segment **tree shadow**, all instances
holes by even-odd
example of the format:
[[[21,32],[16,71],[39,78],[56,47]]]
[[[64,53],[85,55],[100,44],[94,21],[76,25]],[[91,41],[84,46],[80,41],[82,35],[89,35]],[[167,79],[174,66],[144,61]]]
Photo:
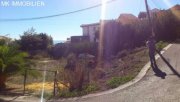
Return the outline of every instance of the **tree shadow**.
[[[12,98],[13,99],[9,100],[0,99],[0,102],[14,102],[18,97],[23,96],[23,93],[19,91],[13,92],[11,92],[17,88],[6,88],[0,91],[0,95],[4,96],[7,97],[5,96],[12,97]]]
[[[158,50],[157,52],[160,56],[164,62],[165,62],[172,72],[180,78],[180,73],[179,75],[178,71],[174,70],[176,69],[172,67],[172,66],[164,57]]]
[[[0,102],[8,102],[8,101],[1,99],[0,98]]]
[[[0,99],[0,102],[13,102],[20,96],[17,96],[13,98],[14,99],[8,100]]]
[[[6,88],[2,90],[0,90],[0,95],[9,96],[22,96],[23,94],[21,90],[17,91],[13,91],[15,92],[12,91],[18,89],[16,88]]]

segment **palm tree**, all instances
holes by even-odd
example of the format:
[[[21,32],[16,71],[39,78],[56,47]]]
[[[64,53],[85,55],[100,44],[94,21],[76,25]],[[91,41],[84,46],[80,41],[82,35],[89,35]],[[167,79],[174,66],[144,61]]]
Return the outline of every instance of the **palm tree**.
[[[16,73],[19,72],[23,71],[26,67],[27,66],[27,62],[25,58],[29,55],[28,54],[24,52],[20,52],[17,47],[13,46],[9,46],[3,45],[4,46],[0,46],[0,89],[1,89],[5,88],[5,84],[7,77],[8,76]]]

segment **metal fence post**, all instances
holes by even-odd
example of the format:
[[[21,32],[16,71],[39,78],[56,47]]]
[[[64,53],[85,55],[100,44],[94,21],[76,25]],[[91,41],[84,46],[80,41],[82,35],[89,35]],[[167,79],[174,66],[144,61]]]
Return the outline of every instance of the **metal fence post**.
[[[53,94],[55,97],[56,93],[56,83],[57,79],[56,81],[57,71],[55,71],[54,74],[54,90]]]

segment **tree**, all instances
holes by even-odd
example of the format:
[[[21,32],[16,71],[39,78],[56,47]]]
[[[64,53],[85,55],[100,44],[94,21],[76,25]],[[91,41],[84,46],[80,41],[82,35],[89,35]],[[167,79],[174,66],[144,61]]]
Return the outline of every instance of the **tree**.
[[[174,15],[173,11],[167,10],[163,10],[160,12],[156,13],[153,17],[153,24],[155,29],[155,33],[157,37],[158,40],[171,41],[175,41],[173,40],[177,39],[180,27],[180,22],[177,16],[175,15]]]
[[[17,47],[11,46],[7,46],[3,45],[5,46],[0,46],[0,89],[6,88],[5,87],[5,83],[8,76],[16,73],[20,71],[23,71],[27,66],[27,64],[28,60],[27,62],[26,58],[28,55],[28,54],[24,52],[20,52]]]
[[[20,45],[21,49],[21,50],[31,52],[29,53],[34,52],[35,52],[39,50],[47,51],[50,46],[52,46],[53,42],[53,40],[51,36],[49,36],[45,33],[39,33],[39,34],[35,32],[36,31],[32,28],[29,30],[25,31],[23,35],[19,37],[22,38],[18,41]]]
[[[0,39],[0,45],[5,45],[6,43],[5,39]]]
[[[140,12],[138,16],[139,19],[143,19],[147,18],[147,13],[145,12]]]

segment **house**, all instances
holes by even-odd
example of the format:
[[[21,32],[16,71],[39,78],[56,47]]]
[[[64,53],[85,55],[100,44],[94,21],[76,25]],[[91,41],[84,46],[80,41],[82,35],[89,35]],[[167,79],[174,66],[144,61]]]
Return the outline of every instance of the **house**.
[[[135,16],[131,14],[121,14],[118,19],[112,20],[99,20],[101,21],[97,23],[87,24],[83,24],[80,26],[82,29],[83,36],[89,36],[89,41],[92,42],[98,42],[98,39],[96,33],[97,35],[100,31],[102,24],[107,25],[109,26],[105,26],[109,28],[104,28],[108,31],[105,31],[105,33],[110,31],[112,28],[111,28],[114,23],[111,22],[114,22],[124,24],[128,24],[137,20],[139,19]]]
[[[9,44],[12,40],[12,39],[5,36],[0,36],[0,40],[4,40],[2,41],[5,42],[7,44]]]
[[[0,36],[0,40],[5,39],[3,40],[7,39],[8,39],[8,38],[4,36]]]
[[[67,43],[71,43],[71,38],[66,38],[68,39],[64,42]]]
[[[170,8],[170,10],[180,10],[180,5],[178,4]]]
[[[89,41],[92,42],[96,42],[95,35],[97,31],[98,31],[100,27],[100,23],[94,23],[90,24],[85,24],[81,25],[82,30],[83,34],[83,36],[88,36],[89,37]]]
[[[89,41],[92,42],[98,42],[98,39],[96,33],[97,35],[100,31],[102,24],[105,25],[110,24],[107,22],[115,21],[113,20],[100,20],[100,22],[99,23],[85,24],[81,25],[83,34],[83,36],[88,36],[89,37]],[[105,31],[103,32],[107,32],[109,31]],[[111,27],[110,25],[109,27]]]
[[[89,41],[89,36],[71,36],[71,43],[76,43],[85,42]]]
[[[124,25],[126,24],[130,24],[138,20],[138,18],[132,14],[120,14],[120,15],[117,20],[118,22]]]
[[[140,12],[138,16],[138,18],[142,20],[143,19],[147,19],[148,15],[147,17],[147,12]],[[156,13],[162,11],[156,8],[155,8],[151,10],[149,10],[151,16]]]

